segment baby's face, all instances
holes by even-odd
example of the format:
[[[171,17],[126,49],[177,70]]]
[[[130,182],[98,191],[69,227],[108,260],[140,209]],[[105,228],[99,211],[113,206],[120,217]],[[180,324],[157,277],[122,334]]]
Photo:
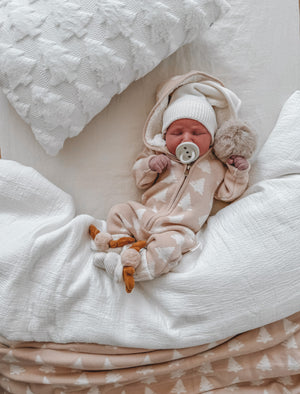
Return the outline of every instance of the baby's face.
[[[184,142],[193,142],[199,147],[200,151],[200,155],[205,154],[209,149],[211,142],[211,136],[206,127],[196,120],[184,118],[174,121],[168,128],[166,134],[166,144],[167,148],[171,153],[175,155],[176,149],[178,145]]]

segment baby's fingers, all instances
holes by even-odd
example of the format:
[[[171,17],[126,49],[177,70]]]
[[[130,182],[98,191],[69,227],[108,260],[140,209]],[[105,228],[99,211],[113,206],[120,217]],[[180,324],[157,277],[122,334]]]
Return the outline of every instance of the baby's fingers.
[[[159,162],[158,160],[161,171],[162,170],[163,170],[169,166],[170,160],[170,159],[165,156],[161,156]]]
[[[240,157],[235,160],[235,165],[238,169],[243,170],[247,169],[249,165],[247,160],[245,158],[241,157]]]
[[[169,168],[171,164],[171,161],[169,157],[165,156],[166,160],[166,168]]]
[[[160,174],[162,172],[163,168],[159,163],[157,163],[156,170],[156,172]]]

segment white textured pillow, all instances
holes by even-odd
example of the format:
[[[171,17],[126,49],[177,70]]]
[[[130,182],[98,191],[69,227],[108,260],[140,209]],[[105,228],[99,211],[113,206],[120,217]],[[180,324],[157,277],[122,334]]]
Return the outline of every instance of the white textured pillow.
[[[18,113],[31,127],[38,141],[49,154],[54,155],[61,149],[66,138],[78,135],[89,121],[106,106],[114,95],[121,92],[133,81],[141,77],[150,71],[165,58],[184,44],[192,41],[200,30],[209,27],[229,6],[225,0],[168,0],[152,1],[126,0],[83,0],[79,1],[43,0],[0,0],[0,84],[8,99]]]

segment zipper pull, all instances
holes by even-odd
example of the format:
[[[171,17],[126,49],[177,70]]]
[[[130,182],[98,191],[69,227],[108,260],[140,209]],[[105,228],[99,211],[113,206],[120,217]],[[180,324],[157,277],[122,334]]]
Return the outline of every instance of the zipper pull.
[[[191,165],[189,163],[186,167],[184,174],[186,178],[189,173]]]

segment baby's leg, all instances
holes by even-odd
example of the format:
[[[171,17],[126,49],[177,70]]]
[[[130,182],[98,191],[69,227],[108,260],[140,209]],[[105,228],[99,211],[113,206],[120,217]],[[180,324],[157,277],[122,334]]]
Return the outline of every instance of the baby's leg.
[[[186,229],[182,227],[178,230],[172,230],[156,234],[152,234],[148,240],[145,255],[145,260],[140,266],[136,271],[136,281],[143,280],[152,279],[168,272],[175,268],[181,260],[183,254],[191,250],[196,245],[196,238],[194,233],[190,229]]]
[[[143,230],[143,220],[150,212],[153,216],[153,212],[138,202],[130,201],[131,202],[119,204],[112,207],[108,214],[107,221],[107,231],[111,234],[121,234],[134,237],[137,240],[143,240],[148,238],[149,234]]]
[[[108,215],[107,220],[107,232],[100,232],[93,224],[89,228],[89,233],[94,241],[98,251],[103,252],[107,252],[111,248],[119,248],[131,243],[135,242],[135,238],[132,237],[129,228],[132,227],[131,222],[134,216],[132,211],[126,202],[125,204],[119,204],[112,207]]]
[[[132,202],[115,205],[109,212],[107,219],[107,231],[114,236],[121,236],[123,240],[127,238],[133,240],[131,246],[120,254],[123,267],[123,278],[126,290],[129,294],[133,290],[135,281],[134,280],[135,269],[140,263],[140,256],[139,252],[141,248],[145,247],[146,242],[145,240],[149,235],[143,230],[142,221],[143,214],[147,213],[151,214],[148,209],[141,204],[133,201]]]
[[[123,234],[129,236],[133,235],[131,231],[132,225],[132,220],[134,216],[134,213],[131,208],[127,203],[123,203],[115,205],[111,208],[108,214],[107,219],[107,231],[111,234]]]

